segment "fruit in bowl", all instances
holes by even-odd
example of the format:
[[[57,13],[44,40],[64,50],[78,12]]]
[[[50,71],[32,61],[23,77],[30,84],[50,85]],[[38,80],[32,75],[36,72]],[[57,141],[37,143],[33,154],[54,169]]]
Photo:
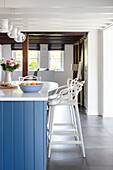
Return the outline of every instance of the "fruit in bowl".
[[[33,83],[22,83],[19,85],[41,85],[43,83],[37,83],[31,82]]]
[[[19,84],[21,90],[25,93],[31,93],[38,92],[42,89],[43,83],[38,83],[30,82],[32,83],[27,83],[21,82],[23,83]]]

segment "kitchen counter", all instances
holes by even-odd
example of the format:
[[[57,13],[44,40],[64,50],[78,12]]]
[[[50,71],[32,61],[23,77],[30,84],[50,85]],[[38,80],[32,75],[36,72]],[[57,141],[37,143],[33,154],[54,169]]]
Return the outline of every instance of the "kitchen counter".
[[[0,91],[0,170],[46,170],[46,157],[47,153],[46,152],[47,148],[46,147],[46,139],[47,141],[46,134],[46,110],[47,106],[46,105],[48,98],[48,92],[54,90],[58,87],[57,83],[48,82],[44,82],[43,81],[44,85],[42,89],[39,93],[24,93],[19,89],[21,88],[15,89],[10,89],[12,90],[7,89],[3,90]],[[19,82],[14,82],[12,83],[16,84]]]

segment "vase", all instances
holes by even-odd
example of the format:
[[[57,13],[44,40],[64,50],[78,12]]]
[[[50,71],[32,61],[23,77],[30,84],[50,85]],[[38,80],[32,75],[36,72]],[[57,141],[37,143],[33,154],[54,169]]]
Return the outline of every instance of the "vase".
[[[12,82],[11,73],[10,71],[5,71],[4,83],[5,82],[11,83]]]

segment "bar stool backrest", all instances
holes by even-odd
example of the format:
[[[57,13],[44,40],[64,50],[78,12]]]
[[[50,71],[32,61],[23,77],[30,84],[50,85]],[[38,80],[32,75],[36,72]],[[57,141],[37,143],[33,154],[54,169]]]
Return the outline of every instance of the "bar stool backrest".
[[[31,80],[36,81],[41,81],[41,77],[38,77],[33,75],[29,75],[24,77],[19,77],[19,81]]]
[[[69,78],[67,80],[67,85],[68,87],[72,86],[73,83],[79,80],[78,79],[78,78],[73,79]]]
[[[82,81],[80,82],[76,80],[72,80],[71,83],[70,87],[67,88],[60,91],[59,95],[60,97],[59,96],[61,102],[63,100],[67,100],[66,103],[68,101],[74,103],[78,101],[78,95],[81,90],[82,90],[82,86],[84,85],[85,81]]]

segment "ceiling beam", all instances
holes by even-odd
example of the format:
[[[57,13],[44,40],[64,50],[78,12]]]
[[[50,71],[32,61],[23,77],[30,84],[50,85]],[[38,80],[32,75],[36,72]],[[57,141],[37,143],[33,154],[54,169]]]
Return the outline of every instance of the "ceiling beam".
[[[29,43],[45,44],[54,43],[70,44],[73,44],[79,40],[85,35],[88,33],[84,32],[27,32],[28,35],[29,33]],[[13,40],[15,39],[10,39],[7,35],[7,34],[0,33],[0,44],[12,44],[17,43]]]
[[[57,37],[59,36],[63,37],[64,36],[68,37],[79,36],[83,36],[87,33],[81,32],[26,32],[30,34],[28,35],[31,35],[33,37],[41,36],[42,38],[42,36],[47,37],[47,36],[52,37],[50,36],[54,37],[58,36]]]

